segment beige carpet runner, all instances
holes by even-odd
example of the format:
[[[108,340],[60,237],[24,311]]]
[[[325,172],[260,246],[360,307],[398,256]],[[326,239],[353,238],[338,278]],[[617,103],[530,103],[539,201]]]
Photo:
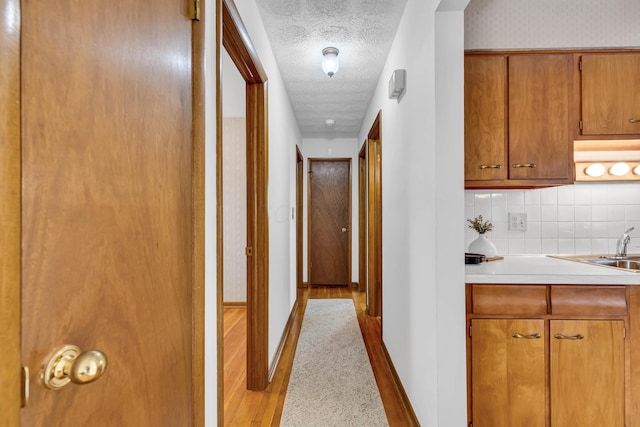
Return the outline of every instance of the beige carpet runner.
[[[344,427],[348,426],[365,427],[388,426],[384,409],[366,350],[357,319],[354,305],[351,299],[310,299],[307,304],[299,339],[297,345],[280,425],[284,427]]]

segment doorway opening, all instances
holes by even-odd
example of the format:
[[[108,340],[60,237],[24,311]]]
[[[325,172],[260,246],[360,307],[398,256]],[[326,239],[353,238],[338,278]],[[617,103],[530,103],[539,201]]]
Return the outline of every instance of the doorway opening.
[[[221,0],[222,26],[218,28],[217,58],[219,71],[221,51],[224,48],[245,82],[246,106],[246,244],[244,249],[246,260],[247,358],[246,385],[248,390],[264,390],[268,384],[268,231],[267,180],[268,172],[267,103],[266,74],[252,44],[247,31],[232,0]],[[224,406],[224,342],[223,338],[224,322],[224,252],[223,193],[223,113],[221,80],[217,80],[217,143],[216,147],[217,199],[217,293],[217,314],[218,332],[217,337],[218,359],[218,423],[223,426]]]
[[[381,122],[381,110],[377,116],[369,132],[366,144],[367,184],[366,198],[367,210],[367,305],[368,315],[372,317],[382,317],[382,188],[382,156],[381,145],[382,141]]]

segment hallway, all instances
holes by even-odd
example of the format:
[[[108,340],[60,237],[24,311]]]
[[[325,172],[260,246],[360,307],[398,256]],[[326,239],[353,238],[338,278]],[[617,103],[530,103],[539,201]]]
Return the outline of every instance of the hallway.
[[[279,426],[297,339],[299,334],[305,307],[308,299],[352,298],[356,308],[357,316],[390,426],[407,426],[411,425],[398,390],[394,386],[393,373],[387,363],[381,343],[381,327],[379,319],[365,316],[366,294],[345,287],[327,286],[314,286],[298,290],[298,300],[291,318],[290,334],[285,344],[279,364],[267,389],[263,392],[247,391],[245,373],[246,365],[246,309],[242,307],[224,307],[224,338],[225,342],[224,369],[224,400],[225,426]]]

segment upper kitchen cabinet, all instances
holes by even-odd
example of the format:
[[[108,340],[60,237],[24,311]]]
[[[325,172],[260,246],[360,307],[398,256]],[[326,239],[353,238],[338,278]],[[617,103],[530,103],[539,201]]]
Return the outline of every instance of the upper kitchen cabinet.
[[[465,180],[470,181],[503,180],[507,178],[507,152],[508,148],[507,131],[507,57],[502,55],[485,55],[475,56],[465,56],[465,85],[464,90],[465,100],[464,104],[465,112]]]
[[[528,188],[570,184],[574,182],[573,153],[573,141],[570,123],[573,95],[573,55],[569,53],[468,53],[465,58],[465,188]]]
[[[606,135],[608,139],[612,136],[640,138],[640,52],[632,53],[590,53],[580,55],[581,91],[581,135],[590,136]]]

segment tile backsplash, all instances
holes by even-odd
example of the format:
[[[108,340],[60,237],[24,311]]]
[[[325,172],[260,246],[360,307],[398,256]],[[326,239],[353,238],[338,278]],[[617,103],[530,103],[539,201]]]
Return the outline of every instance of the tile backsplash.
[[[628,253],[640,253],[640,183],[577,183],[573,185],[531,190],[465,190],[465,219],[471,219],[482,213],[483,218],[491,220],[494,226],[493,230],[486,235],[496,245],[498,254],[566,254],[615,253],[617,240],[625,231],[632,226],[637,228],[631,233],[631,241],[628,248]],[[508,229],[508,213],[527,213],[527,231],[513,231]],[[468,223],[465,222],[465,248],[477,237],[477,233],[467,227]]]

